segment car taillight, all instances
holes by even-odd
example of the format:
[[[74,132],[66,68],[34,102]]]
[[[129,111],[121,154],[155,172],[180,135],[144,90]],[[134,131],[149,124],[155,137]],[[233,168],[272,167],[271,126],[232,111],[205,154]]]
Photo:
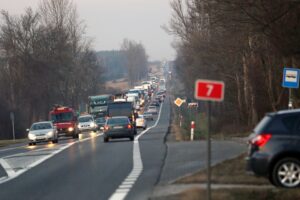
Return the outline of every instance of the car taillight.
[[[265,145],[271,138],[271,134],[261,134],[256,136],[251,140],[251,144],[252,144],[256,146],[261,147]]]
[[[133,128],[132,127],[131,124],[128,124],[127,127],[129,129]]]
[[[107,125],[105,125],[104,128],[104,130],[109,130],[109,126]]]

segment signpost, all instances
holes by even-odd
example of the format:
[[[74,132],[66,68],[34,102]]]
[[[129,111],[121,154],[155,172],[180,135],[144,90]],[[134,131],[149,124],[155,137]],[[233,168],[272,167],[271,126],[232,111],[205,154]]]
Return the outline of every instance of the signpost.
[[[180,106],[186,101],[180,98],[177,98],[174,102],[174,104],[178,106],[178,107],[182,107]]]
[[[12,126],[13,136],[13,140],[15,140],[15,133],[14,120],[14,113],[12,112],[10,112],[10,118],[12,122]]]
[[[283,75],[283,79],[282,86],[286,88],[289,88],[289,101],[288,108],[291,109],[292,109],[293,105],[292,98],[292,88],[299,88],[299,77],[300,69],[290,68],[284,68]]]
[[[211,101],[215,101],[219,102],[223,101],[224,97],[224,89],[225,85],[224,82],[218,81],[208,80],[198,79],[195,84],[195,91],[194,95],[197,100],[201,100],[208,101],[208,123],[207,144],[207,200],[211,200],[211,139],[210,132],[211,120],[210,116],[211,110]]]
[[[181,105],[187,101],[180,98],[177,98],[174,102],[174,104],[178,106],[180,109],[181,107]],[[183,118],[181,114],[181,108],[180,111],[180,119],[179,124],[181,128],[182,125],[182,118]]]

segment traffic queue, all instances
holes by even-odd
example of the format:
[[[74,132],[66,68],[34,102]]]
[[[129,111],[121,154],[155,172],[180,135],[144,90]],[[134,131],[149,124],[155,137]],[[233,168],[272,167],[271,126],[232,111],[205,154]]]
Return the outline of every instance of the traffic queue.
[[[104,137],[104,142],[108,142],[110,139],[119,138],[128,138],[132,141],[137,133],[137,128],[147,129],[147,120],[154,120],[154,116],[158,114],[159,106],[164,100],[166,93],[165,80],[155,77],[151,77],[151,80],[141,82],[141,84],[134,87],[125,92],[116,94],[104,94],[88,97],[87,111],[81,115],[78,115],[75,109],[70,107],[59,105],[55,105],[49,113],[49,117],[48,121],[44,121],[33,123],[30,129],[27,129],[29,142],[29,145],[34,145],[40,142],[48,142],[57,143],[60,137],[66,137],[79,138],[79,134],[91,132],[103,131]]]

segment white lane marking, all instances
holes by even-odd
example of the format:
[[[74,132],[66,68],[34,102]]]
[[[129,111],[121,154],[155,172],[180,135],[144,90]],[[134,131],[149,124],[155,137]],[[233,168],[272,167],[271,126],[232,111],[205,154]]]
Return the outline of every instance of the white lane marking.
[[[36,151],[48,150],[48,148],[44,148],[31,151],[32,152],[20,153],[16,154],[1,158],[0,159],[0,163],[6,172],[8,176],[0,178],[0,184],[4,183],[13,179],[19,176],[25,172],[38,165],[57,154],[70,147],[75,144],[87,141],[99,136],[103,135],[103,133],[99,133],[92,137],[91,137],[76,141],[71,143],[63,144],[62,143],[61,148],[59,148],[54,151],[53,151],[48,155],[47,155],[40,159],[32,163],[25,168],[21,169],[16,172],[14,170],[5,160],[5,158],[14,157],[12,156],[26,155],[27,153],[38,152]]]
[[[126,198],[126,197],[141,174],[143,170],[143,165],[141,157],[140,149],[139,144],[139,138],[145,134],[148,131],[153,128],[157,126],[160,119],[163,103],[160,108],[159,114],[155,124],[142,132],[137,136],[135,137],[133,149],[133,168],[129,175],[127,177],[118,188],[111,196],[108,200],[122,200]]]

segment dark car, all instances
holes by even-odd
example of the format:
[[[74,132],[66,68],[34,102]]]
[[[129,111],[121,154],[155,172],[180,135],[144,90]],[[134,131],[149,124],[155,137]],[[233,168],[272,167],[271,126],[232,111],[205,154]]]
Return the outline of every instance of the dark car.
[[[108,118],[105,124],[104,129],[104,142],[108,142],[110,140],[108,139],[121,138],[129,138],[132,142],[134,139],[134,128],[129,119],[130,118],[123,116],[125,117],[116,117]]]
[[[150,106],[154,106],[159,107],[160,105],[161,104],[157,101],[152,101],[150,104]]]
[[[95,121],[97,125],[99,130],[103,129],[106,122],[106,121],[105,117],[99,117],[101,118],[96,118]]]
[[[257,175],[267,177],[270,181],[270,182],[276,186],[289,188],[300,187],[300,108],[295,110],[286,110],[267,114],[259,123],[254,130],[254,132],[249,137],[249,148],[247,160],[247,169],[253,172]]]

